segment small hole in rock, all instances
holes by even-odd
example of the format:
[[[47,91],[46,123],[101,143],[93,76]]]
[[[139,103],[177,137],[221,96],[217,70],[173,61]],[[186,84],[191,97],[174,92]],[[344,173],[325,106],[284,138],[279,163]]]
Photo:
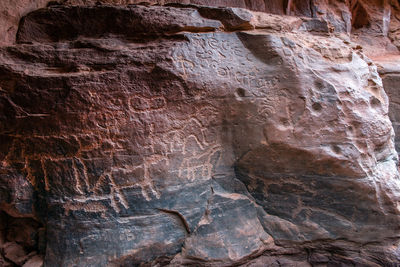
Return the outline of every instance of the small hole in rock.
[[[317,111],[318,111],[322,110],[322,108],[321,104],[317,103],[313,103],[312,108]]]
[[[282,123],[281,124],[286,126],[290,125],[289,120],[286,118],[281,118],[278,120]]]
[[[236,92],[237,90],[237,95],[240,97],[245,97],[246,93],[246,91],[242,88],[237,88]]]
[[[341,148],[339,146],[335,145],[333,145],[332,148],[334,152],[338,154],[341,153]]]
[[[380,104],[380,100],[375,97],[372,97],[370,100],[370,102],[372,106],[376,106]]]

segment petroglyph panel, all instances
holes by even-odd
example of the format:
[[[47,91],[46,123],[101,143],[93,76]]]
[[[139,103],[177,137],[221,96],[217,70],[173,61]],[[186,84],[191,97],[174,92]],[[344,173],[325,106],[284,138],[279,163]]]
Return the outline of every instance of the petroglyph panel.
[[[359,258],[367,244],[390,244],[381,251],[388,252],[398,228],[397,193],[400,189],[391,137],[392,129],[386,117],[386,99],[374,66],[356,49],[337,37],[279,30],[274,24],[285,25],[291,18],[257,14],[263,28],[252,29],[252,14],[238,9],[211,9],[207,7],[173,7],[136,5],[115,8],[111,6],[73,7],[57,5],[29,14],[22,27],[31,26],[19,34],[37,41],[0,49],[0,179],[0,191],[10,180],[30,190],[32,196],[22,196],[25,212],[34,210],[48,228],[47,266],[81,265],[94,266],[135,266],[144,263],[151,265],[168,263],[173,266],[212,264],[219,266],[243,264],[244,260],[266,253],[299,253],[294,256],[311,258],[310,247],[335,248],[328,253],[344,250],[334,240],[350,243]],[[14,185],[12,193],[1,191],[0,199],[18,199],[20,191]],[[70,31],[50,31],[65,24]],[[229,23],[235,24],[235,31],[226,32]],[[321,20],[314,18],[307,23],[319,25]],[[98,23],[92,25],[87,23],[88,16]],[[223,22],[201,17],[205,14]],[[278,247],[283,243],[296,248]],[[116,23],[105,24],[108,18]],[[61,39],[52,39],[50,32]]]
[[[174,63],[174,67],[180,70],[181,76],[183,80],[189,80],[202,79],[206,83],[215,84],[217,81],[228,86],[232,86],[243,87],[250,91],[249,97],[261,97],[266,95],[271,88],[276,88],[280,79],[277,75],[273,76],[266,65],[257,58],[246,46],[237,35],[233,34],[216,33],[208,34],[195,34],[187,35],[191,43],[182,45],[184,49],[178,49],[172,53],[172,59]],[[228,92],[220,92],[222,96]]]
[[[278,90],[282,75],[273,71],[237,34],[215,33],[200,34],[186,34],[187,42],[177,42],[155,55],[152,47],[136,49],[131,47],[131,62],[145,67],[141,70],[116,59],[116,68],[121,68],[120,75],[111,72],[87,73],[84,79],[69,77],[70,91],[57,107],[53,116],[58,116],[63,123],[73,125],[73,133],[16,137],[5,160],[15,162],[20,161],[29,167],[35,160],[40,162],[40,172],[26,168],[27,179],[34,185],[40,181],[48,192],[55,198],[67,195],[72,199],[79,199],[79,203],[91,202],[120,213],[132,208],[127,195],[133,194],[149,202],[162,198],[165,184],[211,180],[218,168],[224,172],[230,172],[224,169],[233,164],[234,157],[227,155],[226,145],[232,142],[225,125],[235,117],[250,124],[263,124],[279,112],[289,119],[291,112],[282,113],[290,103],[290,97]],[[148,53],[149,57],[139,60],[138,53]],[[249,105],[253,105],[253,115],[247,110]],[[76,212],[83,204],[69,210]]]
[[[119,102],[110,101],[106,92],[95,92],[86,85],[79,89],[82,96],[88,94],[87,102],[93,107],[86,113],[81,113],[77,120],[88,123],[80,129],[75,129],[74,135],[44,135],[28,137],[16,136],[5,160],[11,163],[21,160],[26,166],[24,170],[29,181],[35,186],[43,184],[45,189],[55,199],[67,196],[71,201],[64,205],[66,217],[77,212],[98,212],[105,216],[104,209],[111,209],[118,213],[131,207],[125,195],[130,191],[135,192],[138,188],[146,202],[161,198],[163,188],[156,188],[159,180],[178,179],[191,182],[210,179],[222,153],[219,134],[214,129],[221,124],[217,101],[202,100],[198,103],[170,99],[170,95],[163,97],[164,91],[141,94],[123,93],[119,95]],[[143,79],[139,83],[130,86],[149,88],[153,86],[148,80]],[[100,104],[107,107],[104,112],[98,112]],[[194,67],[183,62],[185,68]],[[135,77],[134,73],[130,70],[130,76]],[[17,152],[15,144],[20,144]],[[74,200],[79,201],[77,205],[73,204]],[[98,84],[98,77],[93,77]],[[173,89],[180,91],[180,86]],[[68,114],[75,111],[66,110]],[[139,72],[138,77],[144,75]]]

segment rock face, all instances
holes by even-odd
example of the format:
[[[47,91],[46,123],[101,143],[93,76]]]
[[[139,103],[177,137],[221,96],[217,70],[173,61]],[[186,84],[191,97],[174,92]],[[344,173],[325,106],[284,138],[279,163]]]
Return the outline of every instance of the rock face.
[[[284,13],[310,9],[309,17],[292,17],[253,12],[236,8],[219,8],[189,5],[155,6],[71,6],[57,5],[31,12],[21,20],[15,45],[0,48],[0,208],[8,214],[6,226],[0,226],[0,242],[5,261],[40,267],[42,258],[34,253],[45,251],[45,266],[161,266],[165,265],[222,266],[314,266],[396,266],[400,261],[399,235],[400,219],[400,179],[397,167],[398,157],[394,147],[394,131],[388,116],[389,102],[376,66],[347,36],[351,15],[347,21],[338,19],[340,4],[328,5],[325,13],[303,7],[297,0]],[[32,223],[17,234],[9,234],[26,222],[28,216]],[[10,247],[22,255],[19,259],[10,258]]]
[[[62,4],[67,5],[90,5],[103,4],[124,5],[141,3],[156,4],[160,4],[162,5],[170,3],[193,4],[197,4],[211,6],[220,6],[246,8],[257,11],[263,11],[278,14],[294,14],[298,15],[311,14],[309,4],[300,4],[306,1],[300,0],[250,0],[193,0],[61,0],[57,1],[45,0],[2,0],[0,3],[0,27],[0,44],[12,44],[15,40],[15,35],[17,31],[19,19],[24,15],[36,9],[50,5]]]
[[[14,43],[19,21],[21,17],[38,8],[55,5],[90,5],[92,6],[102,4],[121,5],[136,4],[140,3],[162,5],[174,3],[187,5],[192,4],[220,7],[246,8],[255,11],[260,11],[274,14],[323,18],[329,22],[330,26],[338,32],[350,32],[365,45],[371,44],[371,40],[374,44],[381,43],[374,46],[374,51],[388,48],[393,50],[393,44],[398,47],[398,38],[400,26],[399,15],[400,7],[398,1],[394,0],[343,0],[339,1],[323,0],[230,0],[123,0],[57,0],[53,1],[49,0],[1,0],[0,5],[0,44],[10,44]]]
[[[398,61],[400,57],[391,55],[386,57],[381,58],[377,58],[374,60],[378,66],[378,70],[383,82],[384,87],[390,99],[389,112],[389,116],[391,120],[396,134],[395,139],[395,143],[396,151],[400,151],[400,118],[398,114],[400,110],[399,101],[400,97],[398,87],[400,80],[400,69],[398,66]]]

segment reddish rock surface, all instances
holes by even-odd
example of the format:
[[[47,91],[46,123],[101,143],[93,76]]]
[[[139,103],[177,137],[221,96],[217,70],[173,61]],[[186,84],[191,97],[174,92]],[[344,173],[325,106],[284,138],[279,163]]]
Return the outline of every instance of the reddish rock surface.
[[[400,184],[392,123],[398,130],[397,105],[397,56],[386,57],[397,52],[397,2],[357,1],[228,1],[230,5],[275,13],[270,14],[229,7],[220,8],[195,5],[199,0],[167,5],[94,5],[94,1],[71,1],[30,12],[21,20],[14,45],[12,34],[1,31],[8,46],[0,47],[0,211],[0,261],[5,265],[41,266],[43,261],[48,266],[136,266],[140,264],[155,266],[316,266],[395,266],[400,263],[399,233],[400,221]],[[30,8],[19,3],[15,6],[16,18]],[[383,86],[394,101],[390,102]],[[213,5],[229,5],[213,1]],[[6,16],[7,24],[15,24]]]
[[[43,265],[43,258],[42,256],[36,255],[37,256],[33,256],[31,259],[27,260],[23,266],[24,267],[42,267]]]
[[[27,254],[23,247],[14,242],[9,242],[5,244],[4,243],[3,249],[4,253],[4,257],[8,260],[18,265],[22,265],[26,260],[26,256]]]

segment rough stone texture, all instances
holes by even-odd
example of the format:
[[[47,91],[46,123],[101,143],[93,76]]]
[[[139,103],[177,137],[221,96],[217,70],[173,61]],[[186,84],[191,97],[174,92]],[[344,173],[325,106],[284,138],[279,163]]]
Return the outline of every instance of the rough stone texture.
[[[389,115],[393,125],[396,134],[395,139],[395,146],[397,151],[400,152],[400,119],[399,115],[400,109],[400,93],[399,89],[400,79],[400,70],[399,66],[400,56],[388,55],[388,56],[376,58],[373,60],[377,63],[379,72],[382,79],[385,90],[390,98]]]
[[[0,266],[21,266],[25,262],[29,262],[39,264],[38,258],[42,258],[42,256],[37,254],[38,252],[42,254],[44,253],[43,245],[38,243],[43,241],[43,236],[40,236],[40,223],[31,218],[16,218],[11,216],[4,212],[0,212]],[[8,209],[9,213],[12,210]],[[33,214],[29,215],[33,217]]]
[[[49,0],[0,0],[0,44],[10,44],[15,42],[15,35],[17,31],[19,21],[23,15],[26,15],[27,13],[39,8],[44,7]]]
[[[14,43],[19,21],[20,18],[35,9],[49,5],[99,5],[103,4],[122,5],[135,4],[139,3],[156,5],[175,4],[175,3],[187,5],[193,4],[220,7],[246,8],[255,11],[261,11],[276,14],[320,18],[328,21],[333,31],[347,33],[354,32],[354,37],[367,46],[375,46],[375,49],[384,50],[395,50],[398,45],[398,38],[400,26],[400,7],[397,0],[343,0],[339,1],[329,0],[314,0],[310,1],[300,0],[189,0],[54,0],[2,0],[0,3],[0,45]]]
[[[398,19],[400,12],[398,1],[387,1],[365,0],[353,1],[352,8],[352,34],[353,40],[358,42],[364,46],[364,52],[375,57],[378,55],[382,55],[388,53],[398,52],[398,46],[397,41],[395,41],[398,30],[399,21]]]
[[[389,102],[376,67],[345,34],[349,31],[349,19],[337,19],[345,4],[320,3],[318,10],[294,0],[283,13],[306,10],[303,18],[252,12],[235,8],[219,8],[175,5],[171,6],[53,6],[30,13],[21,20],[16,45],[0,48],[0,204],[0,208],[8,214],[7,224],[1,232],[8,242],[19,242],[26,253],[45,250],[45,265],[50,266],[135,266],[140,264],[212,266],[308,266],[321,265],[396,266],[400,261],[399,236],[400,220],[399,213],[400,182],[393,140],[394,134],[388,115]],[[20,265],[29,259],[21,256]]]
[[[43,260],[42,256],[37,255],[35,256],[34,256],[28,260],[26,262],[23,266],[24,267],[42,267],[43,265]]]
[[[22,265],[26,260],[27,258],[27,254],[23,247],[14,242],[8,242],[3,246],[4,256],[6,259],[18,265]]]
[[[288,9],[288,4],[287,0],[254,0],[250,1],[246,0],[169,0],[61,0],[57,1],[45,0],[2,0],[0,3],[0,44],[10,44],[15,41],[15,37],[18,27],[18,23],[21,17],[34,10],[41,7],[45,7],[47,4],[52,5],[58,4],[73,5],[88,5],[103,4],[124,5],[141,3],[158,4],[178,3],[185,4],[196,4],[214,6],[221,6],[246,8],[257,11],[264,11],[279,14],[285,14],[290,9],[292,13],[304,13],[304,11],[297,12],[297,8],[294,7]],[[302,0],[293,0],[290,2],[302,2]]]

